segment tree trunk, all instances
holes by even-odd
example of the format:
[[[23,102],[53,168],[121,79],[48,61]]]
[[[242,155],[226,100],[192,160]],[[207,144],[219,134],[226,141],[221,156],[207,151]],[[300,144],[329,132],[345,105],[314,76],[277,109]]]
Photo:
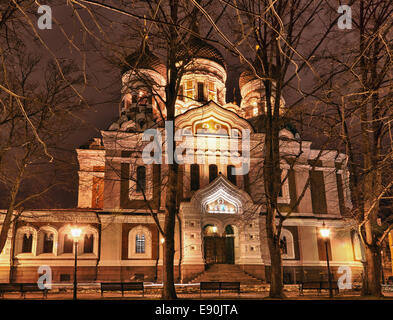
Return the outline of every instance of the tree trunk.
[[[366,258],[363,283],[362,295],[366,296],[370,296],[379,297],[383,296],[382,292],[381,281],[381,255],[379,246],[373,244],[371,245],[365,245],[365,252]],[[372,235],[372,226],[370,222],[365,223],[366,236],[366,240],[369,244],[372,240],[368,237]]]
[[[279,241],[275,241],[270,237],[268,237],[268,243],[270,255],[271,262],[270,281],[270,289],[269,296],[272,298],[283,298],[284,296],[283,292],[282,269],[282,265],[281,254],[279,245]]]
[[[175,250],[174,239],[177,208],[176,204],[177,202],[177,187],[178,165],[175,161],[174,163],[168,165],[168,181],[166,201],[166,215],[164,228],[165,238],[164,247],[163,266],[164,270],[163,279],[163,286],[162,299],[177,299],[174,283],[174,258]]]

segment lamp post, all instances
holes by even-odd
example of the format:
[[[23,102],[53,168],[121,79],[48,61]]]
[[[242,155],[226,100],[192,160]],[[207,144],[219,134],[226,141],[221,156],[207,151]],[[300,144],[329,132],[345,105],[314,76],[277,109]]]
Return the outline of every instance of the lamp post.
[[[328,273],[329,292],[329,297],[332,298],[333,296],[332,286],[332,282],[330,268],[329,260],[328,245],[328,239],[330,235],[330,229],[325,227],[325,223],[323,222],[322,228],[320,229],[320,233],[323,239],[324,239],[326,252],[326,257]]]
[[[77,298],[77,261],[78,245],[78,241],[81,235],[82,231],[80,228],[74,227],[72,227],[70,233],[71,231],[71,235],[74,241],[75,259],[74,275],[73,294],[73,300],[76,300]]]

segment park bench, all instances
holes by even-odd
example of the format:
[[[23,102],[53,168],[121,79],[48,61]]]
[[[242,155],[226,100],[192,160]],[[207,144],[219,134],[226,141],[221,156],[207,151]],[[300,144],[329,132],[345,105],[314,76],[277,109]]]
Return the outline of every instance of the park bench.
[[[22,297],[26,299],[26,293],[29,292],[42,292],[43,294],[43,298],[47,298],[47,295],[48,289],[41,289],[39,288],[37,283],[0,283],[0,295],[3,299],[4,297],[4,293],[9,292],[20,292]]]
[[[220,296],[222,290],[223,291],[234,291],[238,293],[239,296],[240,294],[240,282],[218,282],[214,281],[216,282],[200,282],[200,296],[202,295],[202,291],[218,291]]]
[[[142,296],[144,296],[144,286],[143,282],[101,282],[101,296],[103,296],[105,290],[106,291],[121,291],[122,295],[123,296],[124,296],[124,292],[135,291],[142,291]]]
[[[318,295],[321,291],[322,290],[329,290],[329,282],[327,281],[310,281],[308,282],[304,282],[300,283],[299,288],[300,295],[302,295],[305,293],[302,291],[307,290],[316,290],[318,291]],[[338,295],[339,291],[338,285],[336,281],[332,281],[331,286],[333,291],[334,290]]]

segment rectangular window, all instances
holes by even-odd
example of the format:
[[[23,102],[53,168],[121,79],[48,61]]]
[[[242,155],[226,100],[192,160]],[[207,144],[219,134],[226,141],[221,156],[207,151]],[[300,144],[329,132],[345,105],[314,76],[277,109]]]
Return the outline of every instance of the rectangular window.
[[[51,233],[45,233],[44,239],[43,252],[44,253],[52,253],[53,251],[53,234]]]
[[[339,206],[340,211],[341,215],[345,214],[345,203],[344,196],[342,179],[342,175],[340,174],[336,174],[336,179],[338,196]]]
[[[209,165],[209,183],[213,181],[218,175],[218,170],[217,165],[211,164],[213,165]]]
[[[233,165],[228,165],[227,168],[227,177],[230,182],[235,185],[236,185],[236,175],[232,172],[232,168],[234,172],[235,168]]]
[[[208,100],[211,100],[216,101],[217,96],[215,88],[214,82],[209,81],[208,84]]]
[[[92,208],[103,208],[103,202],[104,184],[104,179],[100,177],[93,177],[92,197]]]
[[[193,100],[194,98],[194,87],[193,82],[192,80],[188,80],[186,81],[185,96],[187,97],[186,101]]]
[[[137,175],[136,192],[141,192],[145,190],[146,188],[146,167],[144,166],[138,166],[137,169]]]
[[[137,236],[136,234],[136,248],[135,252],[138,253],[145,253],[145,238],[144,234],[140,235],[139,233]]]
[[[64,253],[72,253],[73,251],[73,242],[72,238],[71,238],[67,235],[65,235],[64,238],[63,254]]]
[[[198,99],[196,99],[200,102],[201,102],[205,101],[204,94],[204,83],[198,83]]]
[[[313,212],[317,214],[326,214],[327,212],[327,206],[325,189],[324,176],[324,172],[322,171],[310,171],[310,189],[311,193],[312,203]]]
[[[178,99],[182,101],[184,101],[184,93],[183,86],[182,84],[179,88]]]
[[[328,253],[329,257],[329,261],[333,260],[332,259],[332,253],[331,248],[330,239],[324,240],[320,234],[319,228],[317,228],[317,240],[319,259],[321,261],[326,261],[326,243],[327,241]]]
[[[197,164],[191,164],[190,170],[191,172],[191,191],[194,191],[199,189],[200,187],[200,176],[199,165]]]
[[[94,238],[93,234],[86,234],[84,237],[84,253],[93,253],[93,250]]]
[[[32,251],[32,245],[33,235],[31,234],[24,234],[23,237],[22,249],[22,253],[31,253]]]

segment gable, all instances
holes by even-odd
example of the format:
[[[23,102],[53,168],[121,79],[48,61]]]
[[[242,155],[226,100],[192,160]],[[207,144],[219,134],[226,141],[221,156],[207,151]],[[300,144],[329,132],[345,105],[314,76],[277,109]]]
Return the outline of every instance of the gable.
[[[246,120],[234,112],[226,109],[220,106],[213,101],[209,101],[208,103],[199,107],[191,109],[175,118],[176,129],[187,129],[188,134],[199,135],[236,136],[244,130],[250,130],[250,134],[254,132],[252,125]]]

